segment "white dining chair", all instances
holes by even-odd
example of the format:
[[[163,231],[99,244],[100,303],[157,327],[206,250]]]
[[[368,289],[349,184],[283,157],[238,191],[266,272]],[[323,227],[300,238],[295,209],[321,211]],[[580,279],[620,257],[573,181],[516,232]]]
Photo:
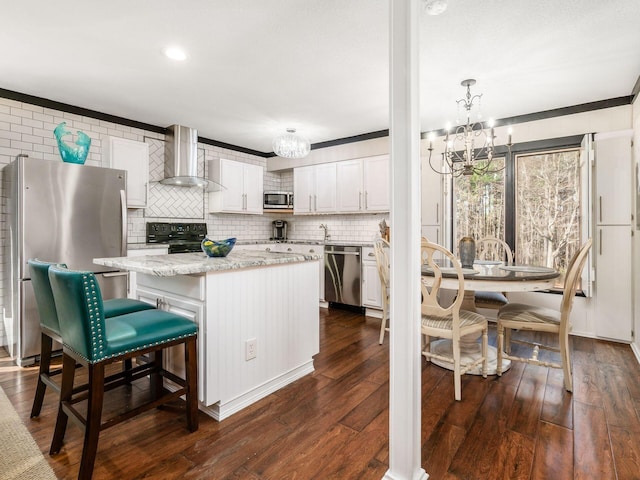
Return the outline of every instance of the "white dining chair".
[[[486,261],[490,260],[505,262],[506,266],[513,263],[513,254],[508,244],[504,241],[498,238],[488,236],[478,241],[476,245],[476,259]],[[474,298],[476,307],[488,309],[497,310],[509,303],[509,302],[504,292],[490,292],[480,291],[475,293]]]
[[[567,270],[560,311],[537,306],[515,303],[510,303],[499,310],[497,320],[498,343],[497,348],[497,374],[501,376],[503,359],[548,367],[563,369],[565,389],[572,392],[572,381],[571,364],[568,334],[571,330],[570,315],[578,283],[587,258],[588,251],[593,242],[589,238],[571,260]],[[559,346],[516,340],[511,338],[511,330],[546,332],[557,335],[557,342]],[[511,355],[511,343],[527,345],[533,348],[531,356],[527,358]],[[560,362],[546,361],[538,359],[540,348],[560,353]]]
[[[384,340],[385,332],[390,330],[387,325],[389,318],[390,286],[390,271],[389,250],[390,246],[389,242],[380,237],[379,237],[374,240],[374,253],[381,286],[382,302],[383,310],[380,331],[379,344],[382,344]]]
[[[424,265],[433,270],[433,281],[429,288],[421,281],[422,298],[421,309],[422,316],[421,331],[423,338],[423,354],[428,362],[434,359],[453,364],[454,378],[454,392],[456,400],[461,400],[461,376],[481,363],[483,377],[487,378],[488,324],[487,319],[478,313],[462,310],[461,306],[463,301],[464,283],[463,271],[459,262],[453,254],[445,248],[423,238],[421,244],[421,257]],[[439,292],[442,281],[442,274],[438,259],[440,258],[450,261],[454,268],[458,281],[458,294],[453,303],[446,307],[440,304]],[[461,337],[482,332],[481,356],[463,364],[461,359],[460,344]],[[451,356],[436,353],[431,351],[431,341],[433,337],[446,339],[450,339],[452,343]]]

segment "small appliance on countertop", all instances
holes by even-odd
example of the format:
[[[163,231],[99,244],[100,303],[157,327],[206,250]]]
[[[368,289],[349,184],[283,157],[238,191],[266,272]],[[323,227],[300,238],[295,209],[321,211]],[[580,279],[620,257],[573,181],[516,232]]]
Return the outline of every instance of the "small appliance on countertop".
[[[275,220],[272,222],[273,228],[273,235],[271,240],[280,241],[287,241],[287,222],[283,220]]]
[[[201,252],[201,242],[206,237],[207,231],[206,223],[179,223],[157,222],[149,222],[147,225],[147,231],[146,238],[147,244],[158,244],[169,245],[168,250],[168,254],[177,253]]]

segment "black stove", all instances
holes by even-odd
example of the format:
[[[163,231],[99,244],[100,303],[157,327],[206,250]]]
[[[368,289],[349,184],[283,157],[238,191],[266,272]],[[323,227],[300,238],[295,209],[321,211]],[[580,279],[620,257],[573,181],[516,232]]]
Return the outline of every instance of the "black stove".
[[[157,222],[147,222],[146,242],[149,244],[161,244],[169,246],[168,251],[169,254],[176,253],[197,252],[201,252],[201,243],[207,233],[206,223],[179,223]]]

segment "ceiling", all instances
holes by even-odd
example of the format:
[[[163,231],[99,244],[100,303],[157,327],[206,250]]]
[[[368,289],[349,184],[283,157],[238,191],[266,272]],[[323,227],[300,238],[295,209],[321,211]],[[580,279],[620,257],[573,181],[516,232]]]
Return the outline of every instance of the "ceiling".
[[[388,129],[389,98],[389,0],[171,0],[111,0],[107,2],[22,0],[2,3],[3,27],[0,32],[0,87],[162,127],[179,124],[195,128],[202,137],[263,152],[272,152],[271,139],[291,126],[316,143]],[[468,77],[478,79],[471,93],[481,93],[484,118],[503,118],[630,95],[640,74],[640,0],[448,0],[448,9],[438,17],[421,12],[420,69],[421,131],[440,129],[448,122],[456,123],[457,109],[455,102],[465,94],[460,82]],[[176,44],[188,51],[188,60],[179,63],[165,58],[163,48]]]

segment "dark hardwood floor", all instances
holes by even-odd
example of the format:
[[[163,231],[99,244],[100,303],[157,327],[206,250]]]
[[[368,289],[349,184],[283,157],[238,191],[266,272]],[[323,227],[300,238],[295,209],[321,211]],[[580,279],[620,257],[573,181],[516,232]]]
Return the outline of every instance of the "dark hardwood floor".
[[[184,414],[168,408],[149,412],[101,433],[94,479],[380,479],[388,468],[388,337],[383,346],[378,345],[379,320],[338,310],[321,310],[321,351],[315,360],[316,371],[220,423],[201,413],[199,431],[189,434]],[[516,363],[503,377],[464,376],[461,402],[454,402],[452,373],[423,361],[422,464],[431,479],[532,479],[539,480],[592,479],[640,479],[640,369],[629,346],[581,338],[572,338],[575,393],[569,394],[562,387],[562,371]],[[37,369],[14,367],[6,356],[0,359],[0,383],[59,478],[76,478],[83,440],[80,430],[70,422],[61,454],[49,458],[48,452],[57,408],[55,395],[47,393],[40,419],[29,420]],[[147,393],[144,381],[111,393],[130,404]],[[115,403],[107,403],[109,410],[116,410]]]

